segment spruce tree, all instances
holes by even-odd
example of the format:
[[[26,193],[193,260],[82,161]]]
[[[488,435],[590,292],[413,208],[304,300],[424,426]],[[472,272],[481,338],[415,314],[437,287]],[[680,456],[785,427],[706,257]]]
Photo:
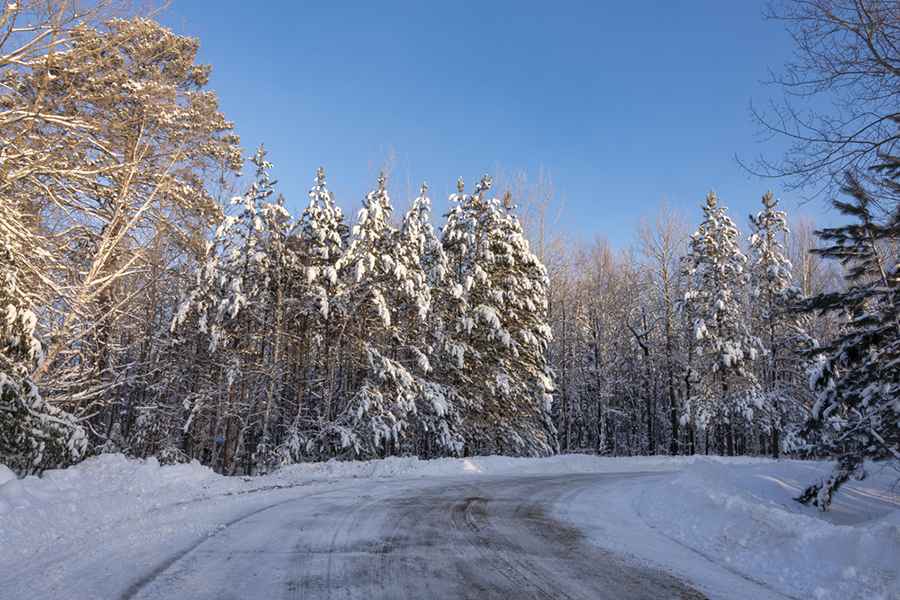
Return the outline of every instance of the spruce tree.
[[[328,190],[324,169],[320,167],[316,173],[315,182],[308,195],[309,202],[299,219],[291,239],[303,268],[303,275],[308,287],[309,301],[302,307],[307,316],[315,316],[322,320],[327,320],[336,306],[332,306],[334,298],[338,295],[339,286],[337,264],[344,252],[349,233],[341,209],[335,204],[332,193]]]
[[[320,167],[316,172],[313,186],[308,193],[308,203],[291,234],[289,244],[296,259],[298,279],[295,283],[293,296],[294,304],[290,319],[293,335],[290,351],[294,356],[293,394],[295,398],[292,417],[282,448],[283,457],[296,461],[303,456],[314,456],[323,451],[328,452],[327,438],[334,436],[330,426],[336,415],[336,402],[340,389],[338,360],[341,350],[338,339],[347,317],[342,300],[343,282],[339,273],[339,262],[345,253],[349,235],[342,211],[328,188],[324,169]]]
[[[767,427],[771,434],[771,450],[773,457],[779,458],[782,432],[792,386],[795,382],[797,371],[802,373],[796,351],[801,338],[805,337],[799,318],[794,313],[800,292],[793,286],[792,265],[785,255],[783,240],[789,233],[786,213],[778,209],[776,200],[770,191],[762,197],[763,210],[750,217],[752,232],[749,238],[750,254],[750,313],[754,332],[764,346],[765,356],[759,368],[761,389],[760,402],[768,417]]]
[[[35,336],[36,316],[29,307],[29,301],[20,284],[21,273],[11,240],[4,235],[0,235],[0,464],[5,464],[22,475],[68,465],[82,458],[87,448],[87,438],[84,430],[73,416],[47,403],[41,396],[30,374],[42,356],[42,345]],[[9,218],[8,227],[15,214],[5,213],[4,218]]]
[[[276,183],[268,175],[272,166],[261,146],[250,160],[255,168],[255,178],[244,194],[232,199],[232,205],[238,208],[237,214],[225,217],[217,229],[204,267],[198,274],[197,284],[176,315],[173,327],[177,330],[194,312],[200,331],[209,338],[208,351],[219,356],[218,364],[228,364],[224,373],[225,385],[229,388],[242,373],[243,384],[233,414],[239,412],[242,423],[234,451],[239,456],[250,445],[250,458],[256,472],[265,472],[277,459],[272,429],[283,380],[287,295],[295,261],[287,243],[292,221],[281,197],[273,198]],[[186,437],[182,450],[190,452],[190,439],[197,416],[215,407],[208,406],[213,390],[185,389],[183,428]],[[221,380],[212,379],[211,384],[217,388]]]
[[[547,321],[547,274],[542,264],[530,250],[517,218],[502,206],[500,200],[488,196],[492,181],[487,175],[476,185],[473,195],[465,194],[461,181],[443,232],[443,240],[451,277],[450,292],[458,307],[446,327],[461,340],[452,347],[458,362],[458,389],[465,390],[464,424],[468,452],[546,455],[556,450],[556,432],[550,417],[553,382],[547,356],[551,333]]]
[[[720,205],[716,194],[711,192],[707,196],[703,210],[705,218],[691,237],[689,252],[684,261],[685,274],[689,280],[689,288],[684,298],[693,317],[693,328],[702,361],[700,373],[707,385],[700,412],[701,422],[708,424],[715,419],[717,425],[727,425],[726,443],[728,455],[735,453],[735,425],[739,416],[749,417],[750,397],[747,393],[756,381],[749,367],[759,352],[759,342],[750,332],[746,321],[745,298],[747,280],[746,259],[739,246],[740,233],[733,220],[728,216],[726,207]]]
[[[849,201],[834,200],[833,205],[843,214],[856,220],[853,224],[820,230],[817,235],[829,245],[813,251],[822,256],[840,261],[846,269],[846,290],[814,296],[807,304],[808,310],[843,314],[846,320],[843,330],[834,340],[811,351],[816,363],[810,382],[816,395],[806,433],[814,452],[835,458],[838,462],[830,476],[807,487],[796,500],[827,510],[837,489],[852,476],[864,477],[863,462],[866,458],[900,459],[900,313],[900,262],[896,246],[900,238],[900,206],[881,221],[876,216],[876,205],[871,194],[857,178],[848,173],[843,191],[851,197]],[[888,184],[896,182],[896,172],[885,166],[890,176]]]
[[[427,319],[431,305],[430,290],[422,261],[422,247],[416,237],[404,234],[391,224],[392,207],[383,173],[378,179],[377,187],[367,194],[353,229],[351,243],[338,266],[348,285],[344,297],[347,314],[353,315],[346,332],[349,350],[355,357],[352,382],[353,394],[337,416],[335,425],[341,446],[350,447],[358,454],[397,453],[411,432],[411,423],[417,410],[416,401],[422,394],[423,377],[431,370],[427,349],[421,347],[423,340],[416,336]]]
[[[413,319],[406,322],[408,340],[420,340],[420,349],[428,363],[426,379],[422,381],[416,414],[418,453],[427,457],[439,454],[457,454],[462,450],[463,442],[460,432],[460,411],[461,397],[448,373],[455,370],[456,364],[446,351],[453,346],[451,337],[445,328],[445,310],[450,309],[453,301],[448,292],[447,256],[430,220],[431,205],[427,185],[423,184],[417,197],[404,217],[400,231],[401,247],[408,247],[411,259],[417,256],[426,279],[430,297],[430,309],[425,319]]]

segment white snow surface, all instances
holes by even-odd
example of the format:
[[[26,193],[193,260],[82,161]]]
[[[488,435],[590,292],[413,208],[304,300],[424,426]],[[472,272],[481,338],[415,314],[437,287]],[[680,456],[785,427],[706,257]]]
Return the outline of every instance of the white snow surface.
[[[14,472],[5,465],[0,464],[0,485],[2,485],[9,481],[16,478]]]
[[[641,479],[626,487],[589,489],[559,508],[557,515],[580,526],[595,544],[614,551],[639,557],[664,567],[696,584],[713,598],[763,597],[784,598],[900,600],[900,475],[895,464],[867,464],[867,479],[846,483],[836,495],[829,513],[792,501],[806,485],[831,472],[831,463],[810,461],[692,457],[675,474],[656,479],[649,485]],[[759,596],[758,590],[740,591],[730,573],[770,590],[772,596]]]
[[[698,460],[676,476],[643,490],[634,503],[638,514],[649,525],[675,541],[697,551],[728,568],[767,585],[788,597],[825,599],[866,598],[873,600],[900,600],[900,486],[896,485],[900,472],[886,464],[867,464],[868,476],[862,481],[851,481],[837,493],[831,509],[825,513],[792,501],[806,485],[830,472],[831,464],[784,460],[734,467],[715,460]]]
[[[490,457],[422,461],[410,457],[361,462],[330,462],[293,465],[261,477],[224,477],[197,463],[161,467],[155,459],[137,460],[112,454],[97,456],[71,468],[18,479],[0,464],[0,573],[18,573],[11,583],[0,582],[0,597],[14,597],[37,576],[46,582],[45,590],[65,589],[73,577],[83,577],[87,566],[72,567],[73,563],[104,565],[105,572],[92,577],[91,588],[100,597],[120,588],[115,570],[126,564],[151,565],[160,561],[153,548],[182,546],[198,536],[213,535],[239,514],[304,494],[310,497],[336,489],[365,491],[373,480],[396,480],[399,493],[413,493],[427,480],[604,473],[653,473],[614,485],[582,486],[552,507],[552,514],[582,531],[590,543],[674,573],[715,598],[843,598],[900,600],[900,496],[894,484],[900,474],[888,465],[870,464],[866,480],[849,482],[836,496],[832,512],[824,513],[791,501],[803,486],[828,472],[829,463],[748,458],[664,457],[603,458],[585,455],[567,455],[541,459]],[[123,563],[109,564],[103,557],[122,555]]]

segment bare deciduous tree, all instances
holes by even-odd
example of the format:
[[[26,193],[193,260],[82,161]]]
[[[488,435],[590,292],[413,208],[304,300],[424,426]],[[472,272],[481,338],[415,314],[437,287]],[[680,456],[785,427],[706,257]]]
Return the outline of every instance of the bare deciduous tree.
[[[894,153],[900,136],[896,122],[900,95],[900,4],[891,0],[786,0],[770,5],[766,16],[785,25],[794,42],[794,58],[770,81],[784,92],[784,99],[771,103],[768,110],[754,110],[754,116],[765,131],[790,142],[781,159],[762,157],[746,168],[759,175],[784,178],[793,189],[805,189],[812,193],[837,191],[847,170],[865,176],[881,155]],[[881,200],[889,204],[896,203],[899,197],[889,189],[880,186]]]

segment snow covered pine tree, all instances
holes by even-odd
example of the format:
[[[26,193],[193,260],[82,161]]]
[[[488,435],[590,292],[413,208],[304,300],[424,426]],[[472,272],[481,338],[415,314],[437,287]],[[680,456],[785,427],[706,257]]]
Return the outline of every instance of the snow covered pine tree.
[[[239,413],[240,426],[235,441],[226,440],[238,457],[244,454],[247,444],[251,444],[250,460],[256,473],[264,473],[277,459],[272,433],[273,414],[282,383],[286,295],[293,262],[287,243],[291,217],[284,208],[281,196],[271,202],[275,184],[269,177],[270,163],[266,160],[264,148],[260,147],[250,161],[255,167],[255,179],[245,194],[232,199],[232,204],[240,208],[237,215],[225,217],[217,230],[204,267],[198,274],[197,284],[179,310],[173,322],[173,330],[178,331],[190,316],[196,315],[198,328],[208,339],[210,354],[220,353],[220,375],[225,375],[225,396],[232,398],[231,387],[240,373],[244,373],[250,386],[242,385],[231,414]],[[220,381],[213,379],[213,389],[198,388],[186,391],[183,431],[187,434],[195,428],[213,423],[215,435],[223,424],[212,418],[195,426],[198,416],[215,407],[208,402],[212,395],[221,393]]]
[[[484,175],[471,196],[466,194],[461,180],[451,200],[454,204],[442,233],[451,278],[450,287],[462,310],[446,326],[465,343],[456,345],[457,358],[465,367],[455,372],[461,377],[459,389],[465,391],[464,424],[467,453],[551,454],[557,447],[556,431],[550,416],[553,382],[546,352],[552,335],[547,320],[548,302],[546,269],[532,252],[511,206],[505,210],[499,199],[487,197],[492,179]]]
[[[765,349],[765,356],[758,369],[761,388],[758,403],[767,417],[765,426],[771,436],[771,456],[779,458],[782,434],[788,412],[795,414],[796,410],[791,411],[791,390],[795,385],[798,373],[803,373],[805,361],[800,358],[796,350],[808,340],[794,309],[801,293],[793,286],[792,265],[786,256],[782,241],[789,232],[786,213],[777,209],[777,200],[770,191],[762,197],[763,210],[750,217],[752,232],[749,238],[750,256],[750,312],[752,328]]]
[[[881,223],[875,218],[873,197],[857,178],[848,173],[844,190],[853,199],[849,201],[834,200],[833,205],[843,214],[856,219],[857,223],[820,230],[819,237],[830,245],[813,251],[822,256],[839,260],[846,268],[847,289],[812,297],[807,304],[808,310],[843,313],[847,319],[843,332],[832,341],[811,351],[817,361],[810,379],[816,397],[807,431],[812,450],[835,458],[839,461],[830,477],[808,486],[797,499],[800,503],[811,503],[823,510],[828,509],[835,491],[852,476],[864,477],[863,462],[865,458],[889,458],[900,460],[900,310],[900,258],[896,255],[900,236],[900,205]],[[892,179],[886,183],[896,185],[900,162],[892,160],[893,168],[886,166]]]
[[[747,282],[746,259],[739,247],[739,232],[734,222],[727,214],[727,209],[719,203],[715,193],[710,192],[703,207],[704,219],[691,238],[689,252],[685,259],[685,273],[690,283],[685,298],[694,316],[694,335],[700,346],[704,361],[701,374],[706,383],[704,396],[701,400],[701,423],[706,424],[715,421],[717,434],[725,434],[725,443],[728,455],[735,455],[735,428],[738,417],[748,418],[750,410],[748,388],[752,390],[757,382],[747,365],[757,357],[760,342],[750,333],[746,320],[744,298]]]
[[[405,323],[407,339],[419,341],[419,349],[427,363],[427,379],[421,381],[421,392],[417,399],[416,431],[417,455],[427,457],[448,453],[455,456],[462,451],[464,444],[460,429],[461,423],[460,407],[462,399],[448,375],[456,366],[451,353],[443,354],[442,348],[452,347],[452,339],[445,330],[443,310],[452,310],[456,302],[449,294],[446,254],[430,220],[431,201],[427,194],[428,186],[423,184],[417,197],[404,217],[400,232],[400,246],[408,248],[409,257],[417,257],[430,291],[430,308],[425,320],[414,318]]]
[[[431,369],[427,349],[419,347],[425,341],[412,335],[426,322],[431,306],[430,291],[421,256],[422,247],[415,238],[405,235],[390,223],[392,208],[383,173],[378,179],[377,188],[367,194],[355,225],[349,248],[340,263],[340,271],[348,282],[345,300],[353,317],[347,332],[352,342],[351,350],[358,356],[353,366],[356,378],[355,393],[343,407],[338,417],[343,447],[352,446],[357,454],[372,455],[379,451],[389,455],[399,453],[417,411],[417,400],[423,393],[423,378]]]
[[[34,334],[37,318],[30,309],[27,297],[19,283],[20,271],[14,246],[10,234],[16,221],[12,206],[3,206],[3,226],[0,230],[0,464],[5,464],[21,474],[28,474],[77,462],[84,455],[87,445],[87,438],[83,429],[71,415],[46,403],[29,375],[42,356],[42,346]]]
[[[341,298],[344,286],[338,274],[339,262],[345,251],[349,235],[342,211],[335,203],[332,194],[328,189],[324,169],[320,167],[316,172],[314,185],[308,192],[309,201],[292,232],[289,243],[296,258],[300,283],[294,294],[296,305],[291,315],[293,329],[290,350],[294,358],[293,390],[296,401],[294,415],[281,448],[283,458],[298,461],[302,455],[315,456],[330,455],[330,440],[340,437],[340,432],[331,427],[336,403],[339,347],[336,342],[345,317]]]

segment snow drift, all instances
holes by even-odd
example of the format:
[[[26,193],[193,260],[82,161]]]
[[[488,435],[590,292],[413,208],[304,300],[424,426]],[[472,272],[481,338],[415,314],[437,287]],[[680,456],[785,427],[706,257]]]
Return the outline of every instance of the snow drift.
[[[821,599],[866,598],[872,600],[900,599],[900,498],[890,490],[899,473],[884,464],[868,464],[869,477],[862,481],[848,483],[836,496],[832,511],[824,513],[797,503],[792,500],[806,484],[829,472],[829,464],[794,461],[783,461],[737,466],[714,460],[698,460],[674,477],[648,488],[636,501],[636,508],[646,522],[667,536],[736,572],[766,584],[788,596]]]

